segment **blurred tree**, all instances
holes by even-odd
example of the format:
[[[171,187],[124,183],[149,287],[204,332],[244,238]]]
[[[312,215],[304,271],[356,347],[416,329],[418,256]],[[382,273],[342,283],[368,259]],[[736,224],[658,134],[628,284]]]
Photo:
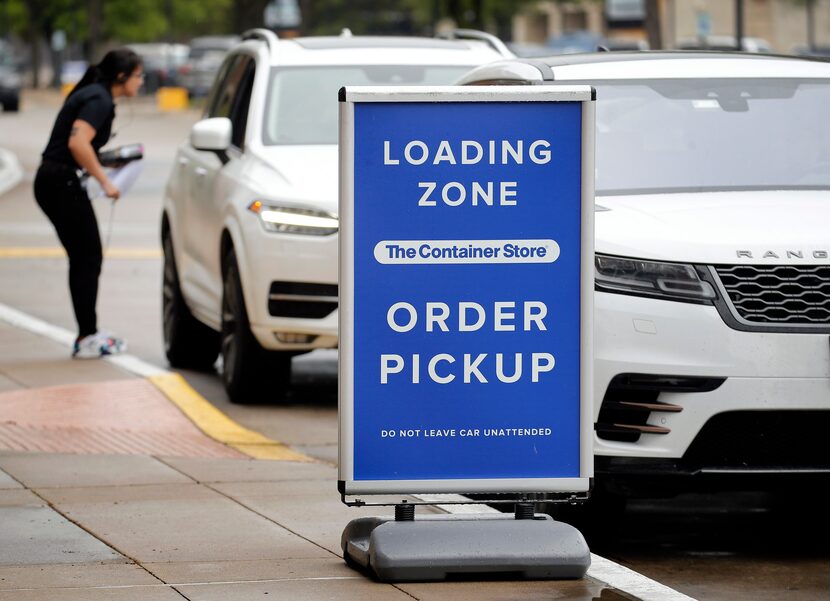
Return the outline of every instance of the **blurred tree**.
[[[660,3],[656,0],[646,0],[645,7],[645,27],[650,48],[655,49],[660,49],[663,47],[661,31],[661,24]]]
[[[234,27],[231,17],[234,4],[234,0],[164,0],[165,3],[169,2],[172,7],[172,18],[167,21],[171,41],[188,41],[192,36],[215,34],[228,34],[237,31]]]
[[[4,25],[9,32],[25,40],[29,45],[34,87],[41,85],[39,69],[33,67],[42,63],[42,44],[50,45],[53,34],[63,30],[70,45],[82,45],[84,57],[91,62],[99,60],[106,42],[122,43],[157,41],[186,41],[194,36],[215,33],[229,33],[234,30],[230,16],[236,0],[4,0]],[[59,84],[60,63],[64,53],[53,51],[49,52],[55,76],[52,83]]]
[[[340,33],[344,27],[356,34],[377,34],[414,33],[418,27],[416,20],[416,10],[419,0],[306,0],[300,4],[303,20],[303,33],[309,35],[335,35]]]
[[[300,4],[303,16],[305,33],[313,35],[336,34],[346,27],[356,34],[414,34],[431,35],[438,20],[450,19],[460,28],[488,29],[495,32],[501,37],[510,38],[510,19],[523,5],[535,0],[301,0]]]
[[[512,18],[533,0],[485,0],[484,28],[494,33],[503,40],[512,40]]]
[[[262,27],[264,10],[269,0],[0,0],[3,4],[3,26],[7,31],[24,39],[30,45],[31,65],[40,65],[43,43],[49,44],[55,31],[64,31],[70,46],[82,45],[84,57],[90,62],[99,60],[104,47],[110,43],[165,41],[186,41],[193,36],[239,32],[252,27]],[[510,19],[523,5],[535,0],[298,0],[303,18],[302,31],[305,35],[338,34],[345,27],[357,34],[432,34],[437,20],[451,18],[458,27],[487,29],[506,39],[510,37]],[[58,73],[61,56],[52,51],[51,59]],[[33,69],[33,84],[40,85],[38,69]]]
[[[25,34],[27,19],[27,12],[24,0],[3,0],[4,4],[4,34],[9,35],[13,35],[23,37]]]
[[[78,20],[77,11],[82,8],[79,0],[8,0],[9,30],[24,39],[29,45],[32,65],[41,65],[41,42],[45,41],[50,49],[50,57],[55,74],[52,83],[59,86],[59,67],[63,55],[62,50],[54,50],[51,44],[54,32],[61,31],[66,32],[85,29],[85,19]],[[39,69],[33,68],[33,85],[39,86],[40,81]]]
[[[87,29],[88,37],[86,41],[86,56],[92,60],[96,60],[100,53],[100,49],[102,42],[102,35],[104,15],[103,12],[103,0],[87,0],[87,15],[88,27]]]
[[[107,39],[114,39],[120,42],[185,41],[196,35],[218,34],[229,33],[234,30],[230,17],[230,13],[237,3],[232,0],[107,0],[104,4],[104,34]]]
[[[122,42],[147,42],[157,40],[164,36],[167,31],[167,21],[163,8],[162,2],[155,0],[110,0],[104,3],[104,26],[103,30],[105,38],[118,40]]]
[[[233,22],[235,31],[240,33],[252,28],[263,27],[263,16],[268,0],[233,0]]]

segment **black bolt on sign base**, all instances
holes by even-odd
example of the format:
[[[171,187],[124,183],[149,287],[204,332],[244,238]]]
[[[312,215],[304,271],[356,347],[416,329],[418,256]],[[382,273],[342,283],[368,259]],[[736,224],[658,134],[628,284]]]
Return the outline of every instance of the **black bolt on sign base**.
[[[535,504],[527,502],[521,502],[515,504],[515,520],[525,520],[534,519],[535,515]]]
[[[414,521],[415,517],[415,505],[411,504],[403,503],[395,506],[395,521]]]

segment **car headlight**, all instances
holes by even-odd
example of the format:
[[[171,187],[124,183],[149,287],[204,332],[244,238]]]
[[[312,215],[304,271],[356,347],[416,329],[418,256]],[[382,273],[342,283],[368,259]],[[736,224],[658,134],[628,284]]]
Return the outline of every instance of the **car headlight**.
[[[323,236],[338,232],[339,224],[337,216],[330,213],[315,210],[271,205],[260,201],[255,201],[247,207],[250,211],[256,214],[266,231],[280,233]]]
[[[649,261],[630,258],[595,255],[595,288],[601,291],[637,295],[681,301],[710,303],[716,296],[714,289],[708,282],[701,280],[694,265]]]

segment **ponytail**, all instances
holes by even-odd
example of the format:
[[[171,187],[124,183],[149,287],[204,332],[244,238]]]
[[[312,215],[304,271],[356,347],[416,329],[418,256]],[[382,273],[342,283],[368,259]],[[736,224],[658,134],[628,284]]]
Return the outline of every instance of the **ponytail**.
[[[87,86],[101,80],[100,70],[98,65],[90,65],[87,69],[83,76],[72,89],[67,98],[71,97],[74,93]]]
[[[142,63],[142,59],[135,52],[128,48],[121,48],[108,52],[98,64],[90,66],[69,94],[67,99],[83,88],[94,83],[100,83],[108,88],[119,81],[119,77],[130,76]]]

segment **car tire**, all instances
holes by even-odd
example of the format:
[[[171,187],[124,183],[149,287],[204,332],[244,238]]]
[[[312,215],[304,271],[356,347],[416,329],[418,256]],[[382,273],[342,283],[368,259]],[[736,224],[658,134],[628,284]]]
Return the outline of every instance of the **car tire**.
[[[226,254],[223,263],[223,281],[221,347],[223,362],[222,380],[227,394],[231,402],[239,404],[250,404],[280,401],[284,398],[290,379],[292,354],[287,352],[270,352],[263,349],[251,332],[235,253],[231,247]]]
[[[205,371],[211,370],[218,356],[220,340],[219,333],[197,320],[188,308],[181,291],[170,232],[164,234],[162,242],[163,252],[162,310],[163,326],[163,338],[166,357],[172,367]]]

